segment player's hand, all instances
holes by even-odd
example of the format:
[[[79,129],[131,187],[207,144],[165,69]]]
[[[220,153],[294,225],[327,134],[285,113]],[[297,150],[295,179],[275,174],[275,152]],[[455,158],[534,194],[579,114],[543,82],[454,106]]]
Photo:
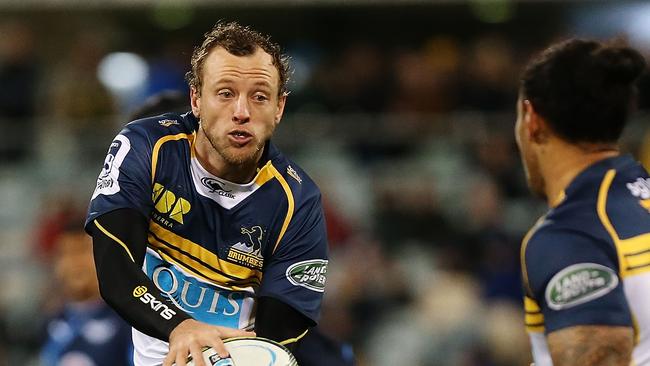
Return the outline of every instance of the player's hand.
[[[171,333],[169,339],[169,351],[163,363],[163,366],[172,366],[175,362],[177,366],[186,366],[187,356],[192,355],[195,366],[206,366],[203,360],[202,353],[203,347],[207,346],[211,347],[223,358],[228,357],[229,353],[226,349],[222,340],[234,337],[248,337],[255,336],[255,333],[242,330],[210,325],[191,319],[187,319],[177,325]]]

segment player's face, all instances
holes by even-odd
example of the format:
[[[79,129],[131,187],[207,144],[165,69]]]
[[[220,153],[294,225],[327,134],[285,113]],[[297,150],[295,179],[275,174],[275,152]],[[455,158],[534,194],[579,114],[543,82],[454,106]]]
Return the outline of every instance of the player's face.
[[[212,147],[228,164],[237,165],[256,161],[260,158],[264,145],[271,137],[282,116],[286,95],[279,96],[279,74],[277,68],[273,65],[271,56],[260,48],[253,54],[246,56],[234,56],[221,47],[215,47],[205,59],[200,93],[192,89],[191,96],[193,112],[201,119],[201,127]]]
[[[515,127],[515,137],[519,149],[520,155],[525,172],[528,185],[533,194],[545,199],[545,183],[540,168],[538,159],[533,148],[528,125],[530,114],[534,113],[530,105],[525,103],[521,96],[517,102],[517,119]]]

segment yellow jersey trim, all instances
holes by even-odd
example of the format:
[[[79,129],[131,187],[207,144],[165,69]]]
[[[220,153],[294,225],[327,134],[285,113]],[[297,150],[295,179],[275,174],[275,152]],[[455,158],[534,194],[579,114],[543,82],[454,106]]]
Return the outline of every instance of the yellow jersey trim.
[[[287,339],[283,341],[279,342],[279,344],[284,345],[297,342],[301,339],[308,333],[309,329],[306,329],[303,333],[298,336],[294,338]]]
[[[274,174],[273,171],[274,169],[271,163],[271,161],[268,161],[258,172],[254,180],[256,185],[261,186],[269,181],[274,178]]]
[[[625,240],[621,240],[616,231],[607,214],[606,207],[609,190],[617,172],[613,169],[609,169],[605,175],[602,181],[599,189],[597,205],[597,212],[600,220],[613,241],[616,248],[619,264],[619,273],[622,278],[645,272],[650,270],[650,255],[645,256],[644,252],[650,254],[650,244],[644,241],[650,239],[650,234],[645,234]],[[633,321],[634,337],[634,343],[638,345],[640,332],[634,315],[630,309]],[[628,257],[639,255],[641,253],[641,257],[633,259],[635,264],[631,266]]]
[[[200,245],[182,237],[166,229],[151,220],[150,225],[149,244],[158,251],[162,251],[169,257],[174,258],[176,262],[184,263],[187,267],[191,262],[192,272],[200,272],[203,277],[207,278],[219,284],[228,285],[235,283],[240,284],[244,282],[259,284],[261,282],[262,272],[234,264],[221,259],[215,254]]]
[[[159,152],[162,145],[169,141],[173,141],[183,139],[188,139],[191,145],[193,143],[189,137],[194,135],[189,135],[185,133],[181,133],[174,135],[168,135],[158,139],[154,145],[152,152],[151,169],[151,180],[152,184],[154,183]]]
[[[93,222],[103,233],[111,239],[115,241],[123,247],[132,261],[135,262],[135,261],[129,249],[126,244],[107,230],[95,219]]]
[[[292,191],[288,183],[275,167],[270,163],[269,168],[273,175],[279,182],[284,190],[287,197],[288,203],[287,213],[280,232],[274,247],[272,253],[276,253],[275,252],[287,229],[292,218],[294,211],[294,205],[295,205]]]
[[[544,317],[539,306],[535,300],[525,295],[524,299],[525,323],[526,331],[535,333],[538,332],[543,332],[545,328],[544,323]]]
[[[217,282],[215,280],[205,276],[204,274],[198,271],[194,268],[188,266],[178,261],[164,252],[160,250],[156,250],[157,254],[166,261],[173,264],[187,272],[190,273],[206,282],[215,284],[219,287],[234,291],[248,291],[252,287],[259,285],[254,282],[248,283],[244,282],[236,284],[225,284]]]
[[[546,216],[545,215],[540,218],[537,221],[524,237],[522,241],[522,244],[520,252],[520,258],[523,284],[528,294],[532,295],[532,291],[530,287],[528,278],[526,262],[525,258],[527,246],[531,238],[541,224],[543,223]]]

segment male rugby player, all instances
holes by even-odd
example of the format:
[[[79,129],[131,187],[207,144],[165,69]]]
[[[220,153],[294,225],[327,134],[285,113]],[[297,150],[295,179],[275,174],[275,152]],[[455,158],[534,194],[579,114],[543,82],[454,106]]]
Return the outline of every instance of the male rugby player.
[[[551,208],[529,232],[522,243],[521,256],[525,294],[526,326],[530,336],[536,366],[590,365],[650,365],[650,206],[650,179],[647,172],[630,156],[621,154],[617,142],[627,121],[630,108],[634,101],[636,80],[645,68],[644,58],[631,48],[585,40],[570,40],[550,47],[527,66],[522,76],[517,106],[518,116],[515,131],[528,182],[532,192],[546,200]]]
[[[293,349],[318,318],[327,269],[327,240],[319,190],[310,178],[271,143],[270,139],[283,114],[287,93],[288,65],[278,46],[254,30],[234,23],[216,25],[193,52],[189,74],[191,112],[180,114],[170,113],[129,123],[111,144],[90,205],[86,227],[93,237],[95,259],[102,295],[133,327],[134,365],[185,365],[189,354],[201,365],[201,347],[212,346],[223,356],[228,355],[221,339],[255,334],[276,340]]]

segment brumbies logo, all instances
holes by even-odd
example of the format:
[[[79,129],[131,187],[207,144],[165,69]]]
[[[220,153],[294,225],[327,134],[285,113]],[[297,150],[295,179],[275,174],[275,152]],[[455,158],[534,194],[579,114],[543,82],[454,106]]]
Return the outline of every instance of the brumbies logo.
[[[244,227],[241,228],[241,234],[246,235],[246,240],[243,242],[241,241],[233,245],[229,250],[227,258],[239,264],[249,268],[261,270],[263,265],[263,258],[261,253],[261,249],[264,232],[261,226],[254,226],[250,228]]]
[[[209,193],[216,193],[219,195],[233,199],[236,197],[230,192],[233,190],[228,190],[224,188],[224,183],[216,179],[209,177],[201,177],[201,182],[204,186],[210,190]]]

